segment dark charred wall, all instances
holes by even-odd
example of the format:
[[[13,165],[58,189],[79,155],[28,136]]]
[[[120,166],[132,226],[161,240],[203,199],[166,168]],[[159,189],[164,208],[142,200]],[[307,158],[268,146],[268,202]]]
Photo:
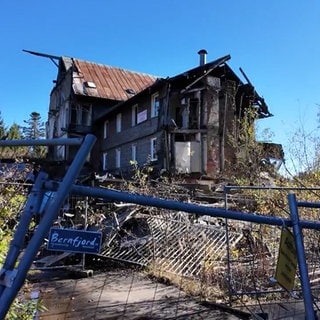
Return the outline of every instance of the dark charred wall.
[[[220,170],[220,136],[219,138],[220,125],[219,94],[216,90],[212,89],[205,92],[204,97],[204,109],[207,110],[207,165],[206,172],[208,176],[216,175]]]
[[[173,173],[190,173],[214,178],[230,169],[235,163],[240,133],[247,108],[255,108],[260,118],[270,116],[264,100],[259,97],[251,84],[243,84],[241,81],[225,62],[230,57],[224,57],[211,63],[195,68],[171,78],[161,79],[137,94],[127,92],[128,100],[112,100],[96,96],[86,95],[81,83],[76,83],[76,74],[72,74],[72,67],[61,71],[51,95],[49,113],[48,137],[78,137],[92,132],[97,136],[98,140],[91,153],[90,164],[96,172],[106,171],[122,174],[130,170],[133,154],[139,166],[151,165],[158,170],[167,170]],[[72,159],[77,151],[74,146],[49,152],[56,155],[58,160]],[[157,105],[160,109],[158,115],[152,114],[152,97],[158,93]],[[121,113],[121,131],[116,129]],[[71,65],[73,61],[65,60]]]
[[[237,139],[239,122],[240,120],[236,112],[236,103],[235,98],[237,90],[237,83],[233,81],[226,81],[220,103],[222,104],[221,113],[222,115],[220,124],[221,140],[221,171],[229,170],[229,167],[234,165],[235,161],[235,151]]]

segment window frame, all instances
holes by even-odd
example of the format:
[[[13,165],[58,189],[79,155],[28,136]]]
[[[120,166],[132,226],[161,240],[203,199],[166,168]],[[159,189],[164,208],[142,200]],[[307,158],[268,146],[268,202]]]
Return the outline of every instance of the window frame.
[[[131,160],[135,162],[136,164],[137,162],[137,146],[136,144],[132,144],[131,147]]]
[[[121,168],[121,149],[119,148],[116,149],[116,154],[115,165],[117,169]]]
[[[136,104],[132,106],[132,127],[136,126],[138,123],[138,104]]]
[[[156,161],[158,160],[157,153],[157,138],[155,137],[150,139],[150,160],[152,161]]]
[[[119,113],[116,116],[116,132],[119,133],[122,131],[122,115],[123,114]]]
[[[92,105],[90,104],[76,104],[71,106],[70,115],[70,123],[71,125],[90,126],[92,125]]]
[[[103,135],[104,139],[108,139],[109,137],[109,131],[110,129],[109,120],[106,120],[104,123],[104,130]]]
[[[153,118],[158,117],[159,113],[160,105],[159,93],[157,92],[151,95],[151,118]],[[158,106],[156,106],[156,105],[156,100],[158,104]]]
[[[108,157],[107,159],[108,154],[107,152],[103,152],[103,163],[102,161],[103,169],[102,167],[103,171],[107,171],[108,169]]]
[[[82,105],[81,116],[81,125],[86,126],[90,126],[92,123],[92,106],[90,105]]]

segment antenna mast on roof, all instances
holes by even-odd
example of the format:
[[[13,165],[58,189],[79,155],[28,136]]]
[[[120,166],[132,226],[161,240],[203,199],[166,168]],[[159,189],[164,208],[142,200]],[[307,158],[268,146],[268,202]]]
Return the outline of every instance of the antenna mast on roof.
[[[59,60],[60,58],[59,56],[49,55],[50,54],[41,53],[33,51],[23,49],[22,51],[30,54],[43,57],[48,58],[58,67],[59,67],[59,66],[56,60]]]

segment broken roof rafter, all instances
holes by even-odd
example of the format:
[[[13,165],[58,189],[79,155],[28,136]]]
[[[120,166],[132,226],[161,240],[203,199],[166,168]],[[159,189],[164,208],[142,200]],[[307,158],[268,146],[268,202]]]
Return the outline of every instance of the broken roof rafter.
[[[60,61],[59,60],[60,58],[59,56],[51,55],[43,53],[27,50],[23,49],[22,51],[30,54],[42,57],[49,58],[58,68],[59,66],[59,65],[57,61],[56,60]]]
[[[274,115],[270,113],[268,109],[268,107],[263,97],[260,96],[246,74],[245,73],[241,67],[239,69],[245,79],[250,87],[252,88],[254,97],[254,102],[259,108],[259,116],[263,118],[265,118],[273,116]]]
[[[207,75],[209,70],[210,72],[221,65],[225,64],[225,62],[231,59],[231,55],[227,55],[213,61],[203,65],[199,66],[196,67],[184,72],[177,75],[169,78],[168,80],[170,81],[174,81],[179,78],[184,77],[188,77],[191,75],[196,76],[203,77]],[[194,83],[198,82],[197,78]]]

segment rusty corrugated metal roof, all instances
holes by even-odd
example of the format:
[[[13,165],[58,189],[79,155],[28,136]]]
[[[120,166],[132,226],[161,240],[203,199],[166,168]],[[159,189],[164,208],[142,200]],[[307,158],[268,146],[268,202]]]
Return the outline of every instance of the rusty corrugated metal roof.
[[[155,83],[158,78],[155,76],[147,74],[135,72],[119,68],[76,59],[72,59],[75,67],[73,74],[73,89],[75,94],[76,94],[121,101],[124,101]]]

